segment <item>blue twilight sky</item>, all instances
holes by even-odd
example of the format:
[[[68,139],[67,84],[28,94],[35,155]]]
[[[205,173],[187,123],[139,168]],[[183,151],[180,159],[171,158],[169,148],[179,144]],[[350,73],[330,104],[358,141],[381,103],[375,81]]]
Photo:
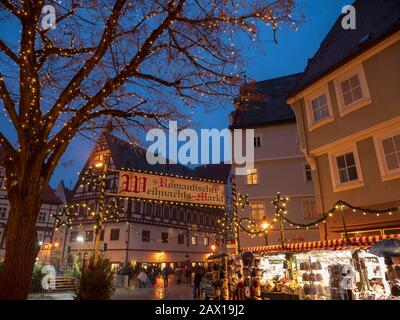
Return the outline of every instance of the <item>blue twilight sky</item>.
[[[259,37],[260,42],[256,45],[249,41],[243,41],[243,52],[247,60],[245,68],[247,77],[258,81],[277,77],[303,71],[307,63],[307,59],[313,56],[332,25],[341,13],[342,7],[353,2],[353,0],[296,0],[297,6],[305,17],[298,31],[285,27],[279,30],[277,46],[272,41],[272,29],[265,29]],[[92,142],[77,137],[72,142],[61,161],[65,163],[73,160],[73,164],[68,166],[59,166],[56,170],[51,181],[52,188],[63,178],[67,187],[72,187],[77,177],[77,172],[81,170],[93,146]],[[233,105],[228,105],[223,109],[207,113],[199,110],[193,114],[193,122],[197,124],[197,128],[216,128],[220,129],[228,127],[228,113],[233,110]],[[0,28],[0,39],[10,40],[10,28],[14,27],[9,24]]]

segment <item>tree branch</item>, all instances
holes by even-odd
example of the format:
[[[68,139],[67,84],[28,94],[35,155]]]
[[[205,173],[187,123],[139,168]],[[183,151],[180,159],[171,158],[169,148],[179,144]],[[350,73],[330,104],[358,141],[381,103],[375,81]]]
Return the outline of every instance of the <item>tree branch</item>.
[[[19,64],[19,57],[9,48],[8,47],[1,39],[0,41],[0,50],[1,50],[11,59],[16,63]]]

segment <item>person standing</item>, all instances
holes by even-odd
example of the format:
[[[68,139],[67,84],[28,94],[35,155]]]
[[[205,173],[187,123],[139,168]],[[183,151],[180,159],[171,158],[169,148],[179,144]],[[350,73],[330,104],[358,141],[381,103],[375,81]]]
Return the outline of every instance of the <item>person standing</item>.
[[[168,286],[168,282],[169,270],[167,266],[162,270],[162,276],[164,283],[164,287],[167,288]]]

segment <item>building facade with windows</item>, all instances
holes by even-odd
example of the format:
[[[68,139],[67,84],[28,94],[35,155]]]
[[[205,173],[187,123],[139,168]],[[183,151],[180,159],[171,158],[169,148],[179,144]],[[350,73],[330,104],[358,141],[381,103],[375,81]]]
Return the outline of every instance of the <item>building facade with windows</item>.
[[[55,221],[52,215],[58,212],[62,202],[55,194],[53,190],[48,186],[45,190],[43,197],[43,202],[36,222],[37,232],[38,246],[40,246],[40,250],[38,254],[38,259],[42,262],[49,262],[53,263],[52,257],[54,256],[54,252],[61,245],[61,241],[54,241],[54,225]],[[2,148],[0,148],[0,259],[5,255],[6,245],[4,237],[6,227],[10,208],[6,190],[5,177],[5,169],[1,164],[5,154]]]
[[[146,159],[146,150],[122,140],[108,133],[104,133],[97,142],[88,159],[83,170],[84,172],[100,158],[104,159],[107,163],[106,188],[106,202],[117,199],[121,211],[119,221],[105,223],[104,228],[100,233],[100,239],[104,254],[115,266],[128,264],[145,266],[156,265],[163,267],[168,263],[173,268],[188,261],[195,262],[204,262],[213,251],[224,252],[223,233],[217,221],[225,214],[223,209],[177,204],[132,198],[119,198],[114,195],[118,193],[118,170],[128,170],[133,169],[138,171],[197,179],[205,178],[194,170],[178,164],[164,164],[149,165]],[[85,207],[81,206],[74,209],[77,216],[74,219],[72,228],[67,230],[63,262],[74,263],[85,257],[90,257],[93,252],[95,238],[92,212],[98,210],[99,192],[92,190],[89,185],[83,184],[81,176],[73,190],[70,204],[86,203]]]
[[[241,96],[236,102],[236,111],[231,114],[231,129],[254,129],[254,168],[248,170],[247,175],[234,177],[237,192],[248,196],[250,204],[245,210],[238,210],[239,218],[250,218],[261,226],[265,222],[273,226],[267,233],[256,237],[251,237],[245,232],[240,232],[240,246],[244,247],[270,244],[280,244],[280,233],[279,224],[274,222],[274,208],[271,202],[275,199],[277,192],[290,198],[287,207],[287,217],[298,223],[306,223],[316,218],[315,203],[312,180],[309,166],[299,146],[298,141],[295,115],[286,101],[286,96],[294,86],[299,78],[299,74],[268,80],[246,85],[241,91]],[[286,243],[319,240],[319,233],[317,228],[299,229],[285,222],[284,227],[284,236]],[[234,164],[232,172],[237,168]],[[243,145],[245,141],[243,136]]]
[[[373,209],[385,209],[400,205],[400,94],[399,90],[400,76],[400,7],[392,1],[382,1],[378,7],[371,1],[356,1],[354,5],[357,13],[357,29],[349,31],[341,28],[341,16],[336,22],[309,63],[303,75],[288,100],[296,114],[301,147],[310,165],[316,196],[318,213],[327,212],[337,200],[343,200],[353,205]],[[400,223],[399,214],[374,215],[355,213],[351,210],[346,209],[344,226],[340,214],[335,214],[327,220],[327,224],[321,226],[321,239],[343,237],[345,226],[351,236],[400,233]]]

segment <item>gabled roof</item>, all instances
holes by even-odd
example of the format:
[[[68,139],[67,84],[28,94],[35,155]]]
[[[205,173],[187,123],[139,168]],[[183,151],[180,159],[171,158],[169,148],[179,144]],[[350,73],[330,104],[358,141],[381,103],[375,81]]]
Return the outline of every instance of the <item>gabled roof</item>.
[[[321,44],[314,57],[310,59],[303,75],[296,87],[289,95],[294,96],[326,75],[330,73],[391,35],[400,30],[400,3],[396,0],[357,0],[353,4],[356,10],[356,30],[346,30],[342,28],[342,19],[344,15],[339,17]]]
[[[286,102],[286,98],[296,85],[301,75],[300,73],[249,84],[241,88],[241,93],[242,97],[237,104],[237,110],[231,113],[232,119],[230,128],[240,128],[253,127],[279,123],[287,121],[295,121],[295,115],[292,109]]]
[[[112,135],[107,135],[106,140],[116,167],[118,169],[129,169],[145,171],[150,171],[156,173],[161,173],[169,175],[176,175],[195,178],[202,178],[195,170],[180,164],[167,164],[157,164],[153,165],[149,164],[146,158],[146,150],[138,146],[135,146]]]

